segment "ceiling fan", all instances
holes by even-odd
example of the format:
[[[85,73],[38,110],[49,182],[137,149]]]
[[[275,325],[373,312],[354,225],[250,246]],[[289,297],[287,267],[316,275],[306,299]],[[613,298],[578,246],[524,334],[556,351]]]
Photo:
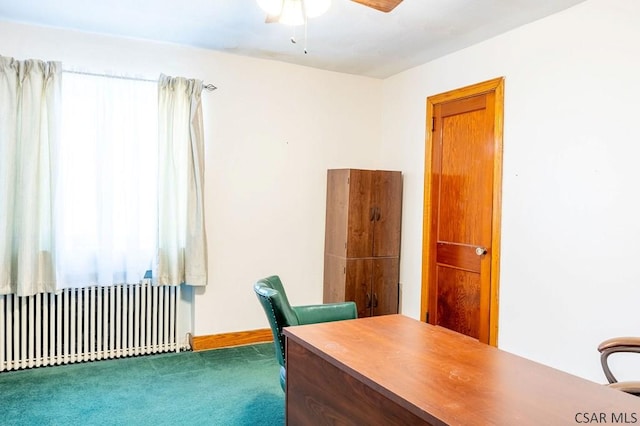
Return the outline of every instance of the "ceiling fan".
[[[257,0],[258,5],[267,13],[266,23],[280,23],[286,25],[293,26],[304,25],[304,54],[308,53],[307,46],[307,19],[316,17],[321,15],[327,11],[331,4],[331,0]],[[386,13],[390,12],[404,0],[352,0],[352,1],[377,10]],[[295,34],[290,39],[291,43],[297,44]]]
[[[288,25],[302,25],[306,20],[306,18],[313,18],[321,15],[329,9],[332,0],[257,0],[258,5],[267,13],[266,23],[278,22]],[[350,0],[385,13],[390,12],[404,0]]]

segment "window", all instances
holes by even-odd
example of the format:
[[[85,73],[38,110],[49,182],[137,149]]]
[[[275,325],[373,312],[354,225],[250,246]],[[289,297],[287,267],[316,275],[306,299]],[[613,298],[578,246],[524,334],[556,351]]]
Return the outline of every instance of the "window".
[[[152,266],[155,254],[157,225],[157,83],[130,79],[96,76],[65,72],[62,79],[62,120],[57,194],[60,206],[56,212],[57,256],[64,287],[75,286],[121,284],[138,282]]]

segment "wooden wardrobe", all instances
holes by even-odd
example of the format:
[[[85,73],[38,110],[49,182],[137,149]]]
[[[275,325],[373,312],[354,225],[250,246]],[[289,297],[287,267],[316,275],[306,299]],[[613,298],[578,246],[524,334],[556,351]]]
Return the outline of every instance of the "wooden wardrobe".
[[[397,313],[399,300],[399,265],[402,193],[402,173],[397,171],[364,170],[352,169],[328,170],[327,181],[324,275],[324,286],[323,297],[325,303],[345,301],[356,301],[359,317]]]

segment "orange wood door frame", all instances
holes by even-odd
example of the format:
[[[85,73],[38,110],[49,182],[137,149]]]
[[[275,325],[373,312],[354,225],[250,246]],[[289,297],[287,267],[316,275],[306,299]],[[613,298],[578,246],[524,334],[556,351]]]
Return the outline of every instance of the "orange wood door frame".
[[[492,93],[494,117],[493,138],[494,157],[493,162],[493,173],[491,231],[490,287],[488,324],[488,336],[482,340],[497,347],[498,328],[499,282],[501,210],[502,174],[503,131],[504,93],[504,77],[491,80],[432,96],[427,99],[424,189],[423,233],[422,283],[421,302],[421,320],[425,322],[429,306],[430,280],[431,266],[436,260],[435,238],[432,234],[432,217],[434,208],[432,198],[432,148],[435,136],[432,128],[435,118],[435,106],[488,93]]]

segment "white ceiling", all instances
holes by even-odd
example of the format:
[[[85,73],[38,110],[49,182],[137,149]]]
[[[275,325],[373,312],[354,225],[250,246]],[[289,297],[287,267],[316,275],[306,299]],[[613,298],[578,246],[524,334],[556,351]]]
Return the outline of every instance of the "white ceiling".
[[[348,0],[333,0],[330,10],[323,16],[308,21],[308,54],[303,54],[304,32],[302,27],[289,27],[279,24],[266,24],[264,14],[254,0],[119,0],[99,1],[77,0],[0,0],[0,19],[130,37],[178,43],[237,54],[277,60],[329,70],[380,78],[384,78],[567,8],[585,0],[405,0],[391,13],[385,14]],[[296,44],[289,42],[295,30]]]

